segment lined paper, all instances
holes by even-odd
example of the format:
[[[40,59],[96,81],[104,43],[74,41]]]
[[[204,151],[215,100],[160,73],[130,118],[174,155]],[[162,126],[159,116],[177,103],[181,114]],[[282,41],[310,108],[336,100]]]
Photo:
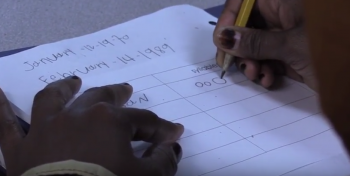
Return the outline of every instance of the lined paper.
[[[349,163],[341,143],[329,124],[325,121],[318,104],[317,94],[303,85],[286,78],[281,89],[270,91],[250,81],[233,67],[223,80],[219,78],[220,70],[214,60],[216,49],[212,42],[212,34],[214,27],[207,22],[218,20],[201,9],[186,4],[167,8],[154,13],[95,33],[42,46],[0,59],[0,86],[5,92],[19,116],[29,123],[32,101],[35,94],[50,82],[75,74],[83,79],[83,86],[78,96],[85,90],[92,87],[127,82],[134,87],[134,94],[124,106],[151,110],[163,118],[184,125],[186,130],[179,141],[183,149],[183,158],[179,165],[177,176],[197,176],[201,175],[216,176],[236,175],[245,176],[258,175],[262,176],[327,175],[343,175],[350,174]],[[136,157],[144,152],[144,144],[140,142],[133,142]]]

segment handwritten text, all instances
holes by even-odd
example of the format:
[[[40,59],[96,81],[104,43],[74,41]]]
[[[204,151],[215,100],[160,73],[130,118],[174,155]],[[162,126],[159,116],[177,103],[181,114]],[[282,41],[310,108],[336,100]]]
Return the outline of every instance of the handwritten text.
[[[228,82],[224,79],[222,79],[218,77],[215,77],[217,78],[213,78],[211,81],[197,82],[196,81],[195,86],[200,88],[203,87],[207,86],[211,86],[215,84],[220,85],[225,84]]]
[[[160,57],[165,54],[171,52],[169,53],[174,53],[175,51],[170,45],[166,44],[163,44],[158,46],[146,48],[145,50],[140,50],[136,51],[136,53],[132,55],[133,54],[126,54],[115,57],[118,60],[113,62],[115,63],[119,62],[123,64],[127,64],[136,62],[139,59],[144,59],[151,60],[155,58],[153,57]]]
[[[72,55],[76,55],[76,53],[69,49],[67,49],[62,52],[51,54],[51,56],[45,57],[35,61],[29,62],[31,61],[27,61],[23,63],[26,67],[25,71],[31,71],[38,67],[42,65],[52,64],[53,63],[64,57],[68,57]]]
[[[81,49],[81,50],[86,51],[93,51],[98,48],[111,46],[115,46],[117,42],[121,43],[122,44],[126,44],[126,41],[129,40],[129,36],[127,35],[125,35],[120,37],[116,35],[114,35],[110,37],[112,38],[110,39],[104,39],[100,41],[96,42],[96,44],[92,44],[84,45]]]
[[[218,65],[216,64],[210,64],[203,66],[195,68],[197,69],[192,69],[192,72],[195,73],[201,73],[203,71],[210,70],[218,67]]]
[[[94,71],[103,69],[110,68],[110,67],[107,63],[103,62],[98,62],[100,63],[88,65],[81,68],[78,68],[70,71],[64,72],[57,72],[48,76],[40,76],[38,79],[43,82],[48,84],[55,81],[66,78],[67,77],[76,75],[76,76],[89,74],[90,73]]]
[[[124,106],[125,107],[129,107],[133,106],[137,104],[141,104],[145,102],[149,102],[149,100],[147,96],[145,95],[147,94],[143,94],[141,95],[136,97],[129,100]]]

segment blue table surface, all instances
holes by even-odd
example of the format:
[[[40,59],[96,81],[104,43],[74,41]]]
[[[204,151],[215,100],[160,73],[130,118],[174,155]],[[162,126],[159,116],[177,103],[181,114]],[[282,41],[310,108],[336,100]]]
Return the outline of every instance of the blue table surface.
[[[30,47],[22,48],[11,50],[0,52],[0,58],[6,56],[18,53],[19,52],[30,49],[35,47],[36,46],[32,46]],[[220,15],[224,7],[223,5],[214,7],[206,9],[205,10],[205,11],[214,16],[217,17]]]
[[[222,5],[214,7],[206,9],[204,10],[215,17],[219,17],[224,7],[225,6]],[[7,56],[30,49],[35,47],[36,46],[32,46],[30,47],[22,48],[6,51],[0,52],[0,58],[6,56]],[[29,124],[28,124],[22,120],[23,119],[18,118],[20,123],[21,123],[22,127],[26,133],[28,132],[29,128]],[[0,176],[5,176],[6,170],[4,168],[0,167]]]

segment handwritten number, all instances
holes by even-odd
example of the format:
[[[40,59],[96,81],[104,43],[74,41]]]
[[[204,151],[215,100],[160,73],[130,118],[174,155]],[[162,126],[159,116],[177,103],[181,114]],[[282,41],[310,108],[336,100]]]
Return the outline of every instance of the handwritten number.
[[[218,85],[222,84],[226,84],[228,82],[224,79],[222,79],[217,77],[215,78],[214,78],[210,81],[201,82],[197,82],[196,81],[195,86],[200,88],[206,86],[208,87],[213,85],[214,84],[220,84]]]
[[[100,44],[105,47],[106,47],[107,44],[114,46],[114,44],[109,41],[106,39],[100,42],[97,42]]]
[[[152,53],[158,56],[161,56],[159,54],[152,50],[152,49],[149,48],[145,50],[145,53],[147,53],[151,54]]]
[[[83,45],[83,50],[86,50],[84,49],[91,51],[92,51],[96,48],[94,46],[86,45],[84,47]]]
[[[119,40],[121,43],[126,44],[126,42],[125,41],[129,39],[129,36],[127,35],[125,35],[121,37],[119,37],[115,35],[113,35],[112,38],[115,39]]]
[[[214,78],[212,80],[213,83],[218,84],[226,84],[227,83],[226,79],[222,79],[218,77]]]
[[[203,87],[204,85],[204,84],[200,82],[196,82],[195,85],[195,86],[199,87]]]
[[[198,87],[210,86],[213,85],[209,82],[198,82],[194,84]]]
[[[175,50],[167,44],[163,44],[162,47],[162,49],[169,49],[174,52],[175,52]]]
[[[145,57],[146,57],[146,58],[151,60],[152,58],[149,57],[143,53],[139,51],[138,52],[138,53]]]
[[[98,70],[108,69],[111,67],[105,62],[98,63],[86,66],[63,72],[57,72],[46,75],[42,75],[38,77],[38,80],[43,83],[49,84],[50,83],[70,76],[79,75],[84,75],[88,74],[92,72],[98,72]],[[66,49],[61,52],[50,54],[49,57],[44,57],[37,60],[23,62],[26,68],[23,70],[28,71],[32,71],[39,67],[41,67],[50,64],[54,64],[62,58],[77,54],[75,52],[69,49]],[[159,56],[166,53],[171,50],[171,51],[175,52],[174,49],[167,44],[163,44],[155,47],[148,48],[143,52],[137,50],[137,57],[142,56],[148,59],[153,59],[147,54],[153,54]],[[115,57],[120,61],[125,64],[132,62],[132,61],[136,63],[137,59],[125,54],[124,56],[120,57]],[[134,103],[130,102],[128,103],[134,104],[135,102],[140,103],[149,101],[145,95],[144,97],[139,97],[139,99],[134,101]],[[124,43],[130,37],[127,35],[120,37],[114,35],[111,37],[117,38]],[[86,50],[95,50],[97,46],[85,45],[82,47]],[[196,85],[202,87],[205,86],[211,86],[212,83],[208,82],[199,83]],[[106,45],[109,44],[114,46],[114,44],[106,39],[98,43]],[[215,84],[220,84],[219,82]]]
[[[122,62],[122,63],[127,64],[129,63],[127,62],[133,61],[137,61],[135,59],[125,54],[126,55],[122,57],[118,57],[116,58]]]
[[[161,53],[165,53],[165,51],[161,49],[162,48],[158,46],[153,48],[155,49],[153,50],[159,51]]]

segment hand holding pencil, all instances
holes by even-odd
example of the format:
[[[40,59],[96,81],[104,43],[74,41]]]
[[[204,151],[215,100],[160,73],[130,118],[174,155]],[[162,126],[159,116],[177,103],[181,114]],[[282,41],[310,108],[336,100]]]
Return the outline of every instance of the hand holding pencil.
[[[235,26],[244,27],[245,27],[249,18],[249,16],[255,2],[255,0],[243,0],[243,1],[240,8],[237,19],[236,18]],[[222,73],[221,74],[221,78],[223,78],[223,77],[226,72],[228,68],[234,60],[234,56],[230,55],[231,54],[226,53],[224,58],[223,69]],[[227,38],[226,40],[222,41],[223,44],[228,46],[229,48],[233,48],[234,40],[235,40],[234,35],[234,31],[230,30],[232,31],[226,31],[229,32],[225,34],[224,37],[229,36],[233,36],[233,38]]]
[[[302,0],[273,0],[269,1],[263,0],[236,0],[227,0],[225,4],[225,8],[217,24],[214,34],[214,43],[218,48],[216,60],[218,65],[223,68],[223,71],[234,64],[248,79],[257,83],[266,88],[272,88],[280,82],[280,76],[285,75],[295,80],[306,83],[312,88],[316,87],[308,51],[308,47],[304,33],[302,5]],[[251,8],[251,12],[247,14],[247,11]],[[233,56],[236,58],[230,60]]]

